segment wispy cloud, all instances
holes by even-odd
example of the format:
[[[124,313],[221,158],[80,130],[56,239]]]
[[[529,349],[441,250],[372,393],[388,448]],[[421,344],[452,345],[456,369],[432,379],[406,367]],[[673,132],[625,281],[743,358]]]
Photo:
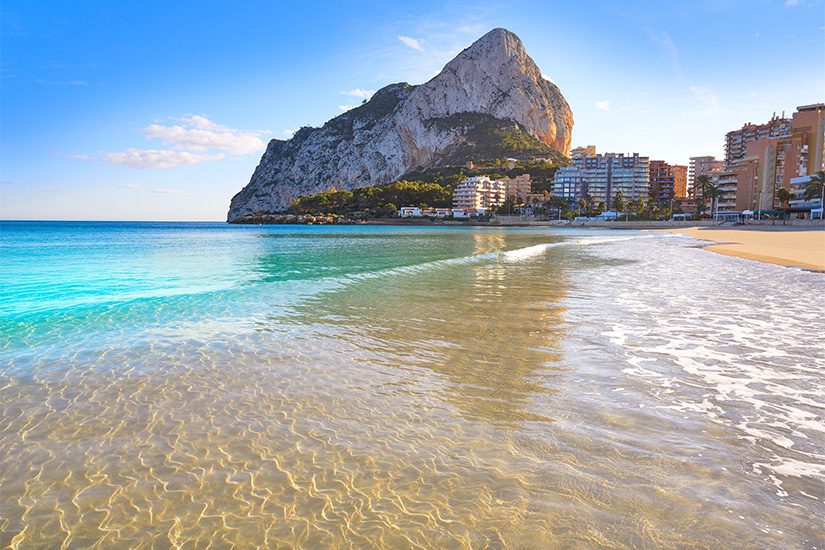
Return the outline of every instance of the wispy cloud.
[[[338,108],[343,112],[350,110],[359,106],[358,104],[348,104],[346,105],[338,105]]]
[[[118,152],[106,152],[102,154],[103,160],[115,164],[125,165],[136,168],[152,168],[163,169],[186,165],[190,165],[212,160],[219,160],[229,156],[242,156],[262,151],[266,145],[262,138],[266,132],[235,129],[216,123],[201,115],[194,115],[174,120],[176,124],[165,124],[153,123],[141,130],[147,140],[159,140],[169,148],[163,149],[144,149],[132,148]]]
[[[365,89],[354,89],[352,90],[339,92],[343,95],[363,99],[369,99],[375,92],[375,90]]]
[[[80,153],[66,153],[61,156],[75,160],[92,160],[95,158],[91,156],[86,154]]]
[[[142,189],[142,186],[139,184],[131,183],[128,183],[124,184],[118,185],[118,187],[127,189],[134,190]]]
[[[58,81],[37,79],[39,80],[35,80],[35,83],[43,85],[56,86],[84,86],[88,85],[88,82],[84,80],[62,80]]]
[[[177,195],[182,193],[182,191],[177,189],[166,188],[162,188],[160,189],[156,189],[152,190],[153,193],[162,194],[173,195]]]
[[[681,80],[684,80],[683,71],[679,56],[679,52],[677,47],[671,37],[667,32],[649,29],[646,30],[652,41],[656,43],[662,51],[668,61],[675,76]]]
[[[412,49],[419,51],[424,51],[418,39],[403,35],[399,35],[398,38],[404,45]]]
[[[786,0],[785,2],[785,6],[792,7],[796,6],[800,4],[800,0]]]
[[[211,160],[219,160],[225,158],[225,153],[198,153],[161,149],[128,149],[121,152],[107,152],[102,155],[102,159],[113,164],[124,165],[134,168],[145,168],[166,169],[184,165],[191,165]]]
[[[603,100],[595,102],[595,107],[600,110],[605,111],[609,111],[611,110],[610,101],[608,100]]]

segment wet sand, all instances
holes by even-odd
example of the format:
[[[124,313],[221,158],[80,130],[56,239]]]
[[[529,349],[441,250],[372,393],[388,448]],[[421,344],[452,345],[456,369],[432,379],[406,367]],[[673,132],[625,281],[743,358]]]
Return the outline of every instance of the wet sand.
[[[786,266],[797,266],[820,270],[825,270],[825,230],[816,229],[812,230],[786,229],[779,227],[764,227],[749,229],[724,229],[694,227],[669,231],[685,234],[698,239],[720,243],[708,246],[707,250],[731,256]]]

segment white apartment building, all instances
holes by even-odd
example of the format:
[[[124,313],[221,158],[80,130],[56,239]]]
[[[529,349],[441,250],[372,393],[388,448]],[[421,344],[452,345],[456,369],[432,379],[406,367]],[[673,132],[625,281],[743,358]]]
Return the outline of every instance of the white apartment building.
[[[453,199],[453,210],[467,210],[482,209],[486,210],[500,206],[504,203],[506,196],[507,186],[505,182],[493,180],[486,176],[474,176],[466,179],[458,184],[454,192]]]

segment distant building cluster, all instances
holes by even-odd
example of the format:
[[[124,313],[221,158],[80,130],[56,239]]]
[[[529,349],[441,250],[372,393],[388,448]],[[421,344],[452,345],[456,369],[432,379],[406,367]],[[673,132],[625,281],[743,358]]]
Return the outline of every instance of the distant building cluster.
[[[636,153],[598,153],[595,145],[572,148],[570,163],[557,169],[548,189],[541,193],[533,193],[530,174],[495,179],[482,175],[468,177],[457,185],[454,191],[452,209],[428,209],[405,207],[399,212],[402,217],[420,216],[466,218],[487,215],[508,204],[522,216],[563,214],[575,211],[588,216],[614,220],[625,207],[653,209],[681,217],[701,215],[704,211],[715,217],[731,219],[756,214],[792,213],[797,217],[822,217],[822,208],[819,197],[809,201],[804,200],[804,189],[812,174],[825,168],[825,103],[799,106],[790,118],[775,115],[765,124],[748,124],[725,135],[724,159],[707,156],[690,156],[689,166],[673,164]],[[513,169],[518,159],[506,159],[508,171]]]
[[[452,200],[453,204],[452,208],[426,209],[409,206],[402,207],[399,211],[399,217],[464,218],[471,218],[485,215],[503,206],[508,199],[514,204],[523,204],[535,195],[531,193],[531,178],[529,174],[523,174],[512,178],[508,177],[493,179],[487,176],[472,176],[465,179],[458,184],[454,191]]]
[[[697,182],[698,175],[707,175],[719,192],[713,217],[734,218],[738,216],[763,213],[772,214],[781,210],[796,217],[822,217],[822,206],[819,197],[808,201],[804,199],[804,189],[812,174],[825,168],[825,102],[797,107],[796,112],[789,118],[775,115],[765,124],[747,123],[739,129],[727,133],[725,137],[725,157],[722,161],[711,157],[692,157],[690,162],[689,183],[691,198],[695,204],[705,203],[704,190]],[[787,204],[783,204],[779,192],[783,188],[792,195]]]

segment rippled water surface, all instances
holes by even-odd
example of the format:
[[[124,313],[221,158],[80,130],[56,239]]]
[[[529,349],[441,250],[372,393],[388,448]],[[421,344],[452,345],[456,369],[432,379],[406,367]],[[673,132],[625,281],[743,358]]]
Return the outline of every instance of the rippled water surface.
[[[656,233],[582,230],[372,227],[237,227],[213,224],[4,223],[0,232],[0,545],[23,548],[88,547],[374,546],[387,547],[825,547],[825,370],[822,274],[714,255],[687,237]]]

